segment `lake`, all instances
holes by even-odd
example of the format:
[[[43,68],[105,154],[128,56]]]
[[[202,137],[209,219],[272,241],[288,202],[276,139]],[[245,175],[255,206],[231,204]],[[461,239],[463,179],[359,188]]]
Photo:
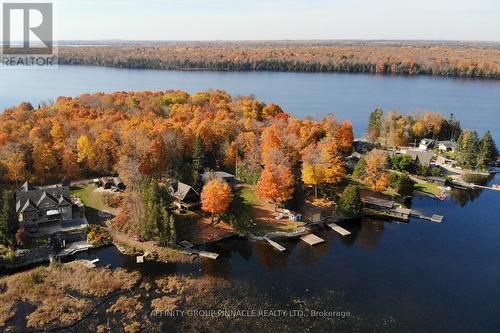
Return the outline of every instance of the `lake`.
[[[229,72],[134,70],[97,67],[59,66],[59,69],[0,69],[0,110],[27,100],[35,106],[42,101],[55,100],[59,95],[74,96],[89,92],[100,92],[157,90],[180,89],[191,93],[209,89],[223,89],[233,95],[248,95],[253,94],[259,99],[267,103],[274,102],[282,106],[285,111],[300,117],[307,116],[320,117],[333,112],[340,120],[350,120],[353,124],[357,137],[363,135],[366,130],[368,114],[377,107],[381,107],[385,110],[396,109],[404,113],[420,109],[442,112],[445,117],[452,113],[461,120],[462,127],[474,129],[481,133],[487,130],[491,131],[496,141],[500,143],[500,81],[449,78],[429,76],[398,76],[340,73],[294,73],[272,72]]]
[[[207,259],[183,265],[156,263],[136,264],[134,258],[121,255],[113,246],[79,254],[80,258],[101,258],[99,264],[138,270],[145,276],[150,277],[173,274],[223,277],[243,289],[242,306],[258,300],[263,308],[297,309],[306,306],[318,309],[350,312],[351,317],[336,320],[334,327],[337,331],[353,331],[396,332],[409,331],[498,332],[500,325],[500,192],[454,190],[451,197],[443,201],[427,198],[413,198],[412,207],[426,213],[446,216],[442,224],[413,219],[408,223],[386,222],[365,219],[360,222],[343,225],[353,234],[344,238],[329,230],[316,230],[316,234],[325,239],[325,243],[312,248],[301,241],[280,241],[288,250],[282,254],[265,243],[233,238],[202,247],[222,254],[215,262]],[[341,119],[352,120],[357,136],[364,133],[369,112],[379,105],[386,110],[394,108],[404,113],[417,109],[440,111],[446,116],[453,112],[461,121],[464,128],[473,128],[482,132],[488,128],[500,143],[500,81],[466,80],[426,76],[412,77],[327,73],[211,72],[163,71],[61,66],[58,70],[2,71],[0,108],[28,101],[34,104],[64,95],[75,96],[85,92],[129,90],[154,90],[181,89],[191,92],[209,89],[223,89],[232,94],[255,94],[259,100],[281,104],[286,111],[300,117],[310,115],[319,117],[331,112]],[[323,331],[332,331],[331,323],[318,318],[302,318],[301,325]],[[271,319],[264,330],[279,332],[284,329]],[[240,327],[242,332],[256,330],[251,318]],[[498,174],[488,184],[500,184],[500,178]]]
[[[288,249],[281,254],[266,243],[237,238],[227,239],[201,248],[221,254],[217,260],[203,259],[192,264],[135,263],[135,258],[121,255],[113,246],[80,254],[79,258],[89,259],[100,258],[99,264],[138,270],[145,276],[152,277],[174,274],[201,276],[206,275],[225,278],[244,290],[244,295],[248,295],[248,307],[254,298],[258,298],[262,308],[271,305],[280,309],[299,309],[303,303],[314,309],[349,311],[352,317],[338,320],[335,325],[336,331],[346,331],[401,332],[406,331],[439,332],[497,332],[500,325],[500,256],[500,192],[490,190],[476,191],[453,190],[451,197],[443,201],[429,198],[413,198],[412,207],[426,214],[438,214],[446,216],[442,224],[411,218],[409,223],[365,219],[360,222],[342,224],[353,233],[344,238],[330,230],[317,229],[315,234],[325,239],[325,243],[312,247],[298,240],[278,241]],[[317,319],[306,319],[305,323],[323,331],[332,330],[331,323]],[[267,322],[268,331],[282,331],[278,323]],[[500,176],[496,175],[488,184],[500,183]],[[243,331],[250,329],[253,322],[249,321]],[[247,304],[246,296],[242,297],[243,306]],[[221,304],[226,299],[221,296]]]

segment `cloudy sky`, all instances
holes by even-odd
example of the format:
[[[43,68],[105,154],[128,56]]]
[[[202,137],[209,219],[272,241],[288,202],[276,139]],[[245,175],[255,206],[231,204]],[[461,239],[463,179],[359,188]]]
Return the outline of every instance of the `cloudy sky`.
[[[62,40],[130,39],[137,40],[251,40],[294,39],[420,39],[479,40],[500,41],[500,0],[334,0],[162,0],[55,0],[58,38]]]

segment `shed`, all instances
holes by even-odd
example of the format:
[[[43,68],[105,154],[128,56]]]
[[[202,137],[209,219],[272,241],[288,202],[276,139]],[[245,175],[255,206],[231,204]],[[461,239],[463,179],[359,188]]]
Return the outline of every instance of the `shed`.
[[[365,207],[369,208],[378,209],[392,209],[394,205],[393,201],[380,198],[378,198],[370,196],[365,196],[362,200],[365,206]]]
[[[448,181],[446,178],[438,177],[427,177],[427,181],[433,183],[443,186],[447,186],[449,182]]]

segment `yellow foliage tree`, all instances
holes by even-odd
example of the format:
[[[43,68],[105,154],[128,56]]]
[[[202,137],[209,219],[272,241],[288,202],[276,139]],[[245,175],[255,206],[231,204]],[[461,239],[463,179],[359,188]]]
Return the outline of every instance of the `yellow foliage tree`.
[[[367,185],[369,185],[371,190],[377,192],[381,192],[388,188],[389,182],[389,176],[386,170],[386,165],[388,160],[388,156],[387,152],[379,150],[373,150],[365,156],[366,165],[365,170],[365,176],[364,180]]]
[[[94,162],[96,155],[94,148],[94,146],[88,136],[84,135],[81,135],[77,141],[78,162],[86,162],[88,166]]]

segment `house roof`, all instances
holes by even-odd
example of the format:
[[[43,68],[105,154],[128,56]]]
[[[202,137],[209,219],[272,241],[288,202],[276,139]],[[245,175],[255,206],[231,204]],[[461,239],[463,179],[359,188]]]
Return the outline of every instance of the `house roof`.
[[[438,145],[441,145],[447,148],[449,148],[453,149],[457,146],[456,142],[447,140],[445,141],[440,141],[439,140]]]
[[[171,195],[176,198],[182,201],[183,200],[187,197],[190,192],[198,196],[199,196],[199,193],[190,186],[184,183],[180,182],[174,182],[170,187]]]
[[[425,138],[421,140],[420,143],[421,144],[428,145],[434,142],[434,140],[427,138]]]
[[[391,208],[394,206],[394,202],[392,201],[374,197],[370,196],[366,196],[362,198],[362,201],[366,203],[371,204],[378,206],[387,208]]]
[[[235,176],[232,174],[222,171],[207,171],[202,174],[202,178],[203,182],[207,182],[210,178],[212,176],[224,179],[234,178]]]
[[[37,206],[41,204],[45,199],[47,199],[51,201],[55,204],[59,203],[58,202],[58,200],[56,198],[46,191],[43,191],[43,192],[38,201],[36,204],[37,204]]]
[[[33,211],[37,210],[37,206],[36,205],[33,201],[29,200],[28,199],[20,211],[22,212],[29,211]]]
[[[72,205],[73,204],[70,199],[70,192],[68,186],[61,186],[49,187],[42,189],[30,185],[26,182],[16,194],[16,212],[22,212],[30,207],[38,209],[38,206],[43,200],[48,199],[54,203],[54,206],[56,206],[66,202]]]
[[[427,180],[436,182],[440,182],[444,183],[448,181],[447,180],[446,178],[438,177],[431,176],[427,177]]]
[[[35,189],[35,187],[28,183],[30,182],[26,181],[21,187],[19,190],[19,192],[23,191],[25,192],[30,191]]]
[[[411,156],[413,160],[418,160],[419,164],[427,166],[430,165],[431,159],[432,161],[433,154],[430,152],[418,150],[407,150],[406,154],[410,155]]]

